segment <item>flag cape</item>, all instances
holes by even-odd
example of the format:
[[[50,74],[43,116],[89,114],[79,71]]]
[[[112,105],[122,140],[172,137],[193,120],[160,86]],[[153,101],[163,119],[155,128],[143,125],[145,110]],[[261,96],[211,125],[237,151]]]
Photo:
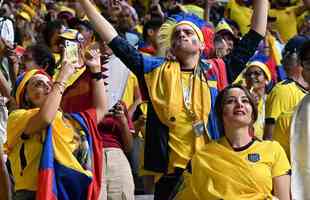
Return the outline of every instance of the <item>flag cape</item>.
[[[91,170],[88,167],[74,166],[80,164],[77,162],[69,162],[65,159],[72,159],[73,154],[70,155],[65,148],[57,138],[57,134],[53,134],[53,130],[51,126],[47,128],[45,141],[44,141],[40,164],[37,197],[38,200],[68,200],[73,199],[77,200],[94,199],[98,196],[100,188],[97,177],[93,175],[97,172],[101,173],[101,169],[98,165],[98,160],[101,164],[101,159],[96,155],[97,153],[92,150],[98,151],[100,147],[97,142],[93,142],[93,134],[91,130],[96,128],[87,113],[71,114],[72,119],[79,123],[80,126],[86,134],[87,141],[89,145],[88,149],[91,156],[92,162]],[[93,163],[95,158],[98,158],[97,163]],[[61,155],[57,154],[61,153]]]

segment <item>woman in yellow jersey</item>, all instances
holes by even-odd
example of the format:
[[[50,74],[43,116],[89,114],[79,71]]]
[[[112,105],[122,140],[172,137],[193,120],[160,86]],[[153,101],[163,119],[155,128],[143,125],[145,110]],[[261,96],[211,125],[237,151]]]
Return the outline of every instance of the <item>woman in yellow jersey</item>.
[[[227,87],[219,93],[216,102],[215,107],[223,137],[217,141],[207,144],[204,149],[196,153],[192,160],[192,174],[186,178],[182,186],[175,199],[184,199],[201,200],[206,199],[211,200],[226,199],[234,199],[243,200],[247,199],[256,200],[272,199],[274,196],[281,200],[289,200],[290,198],[290,165],[283,149],[277,142],[269,141],[260,141],[252,137],[253,124],[257,118],[257,110],[255,100],[248,90],[241,86],[235,85]]]
[[[267,96],[267,85],[270,83],[271,79],[271,72],[263,61],[262,62],[263,56],[260,56],[260,58],[258,57],[252,61],[248,62],[247,68],[244,74],[245,82],[246,82],[246,86],[253,94],[254,95],[257,102],[258,112],[258,117],[255,123],[254,124],[255,135],[258,139],[262,139],[263,137],[264,126],[265,116],[265,104]]]
[[[106,111],[106,98],[100,63],[100,55],[98,51],[91,51],[92,58],[90,58],[86,61],[92,74],[92,87],[94,93],[92,101],[94,102],[93,107],[78,113],[64,113],[59,110],[60,102],[65,89],[65,84],[68,79],[76,70],[77,64],[64,63],[54,84],[48,75],[43,71],[34,69],[20,75],[16,82],[16,87],[13,93],[17,104],[18,109],[10,113],[7,126],[8,138],[6,145],[15,183],[15,189],[14,200],[33,199],[80,199],[87,199],[87,195],[93,199],[97,199],[99,187],[98,182],[101,179],[100,174],[102,157],[101,146],[102,144],[97,132],[97,125],[103,118]],[[53,188],[48,186],[53,185],[57,186]],[[60,172],[65,169],[68,172]],[[66,62],[66,55],[64,59]]]

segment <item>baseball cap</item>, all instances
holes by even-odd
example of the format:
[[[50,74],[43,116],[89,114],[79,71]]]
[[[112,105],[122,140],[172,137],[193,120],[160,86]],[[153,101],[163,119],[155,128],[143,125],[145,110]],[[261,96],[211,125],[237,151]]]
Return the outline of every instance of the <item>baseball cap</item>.
[[[297,35],[289,40],[285,46],[285,47],[282,54],[283,56],[284,57],[291,54],[295,53],[299,54],[300,50],[302,46],[305,42],[310,40],[310,36],[302,35]]]

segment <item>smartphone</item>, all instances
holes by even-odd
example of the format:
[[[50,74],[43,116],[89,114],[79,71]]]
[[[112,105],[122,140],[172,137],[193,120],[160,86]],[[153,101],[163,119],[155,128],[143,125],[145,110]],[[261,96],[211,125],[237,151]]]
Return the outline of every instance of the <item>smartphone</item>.
[[[79,59],[79,43],[75,41],[67,40],[65,40],[65,52],[67,60],[69,63],[74,64],[78,63]]]

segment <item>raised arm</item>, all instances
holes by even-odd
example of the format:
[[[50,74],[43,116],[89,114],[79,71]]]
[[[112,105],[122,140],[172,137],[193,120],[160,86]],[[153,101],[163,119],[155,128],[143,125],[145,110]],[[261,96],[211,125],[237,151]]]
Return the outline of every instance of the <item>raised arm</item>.
[[[143,71],[144,66],[142,54],[132,46],[124,39],[118,36],[117,32],[111,24],[99,13],[94,5],[88,0],[80,0],[81,4],[83,7],[88,17],[93,25],[95,29],[99,34],[102,40],[107,43],[112,50],[115,55],[139,78],[137,79],[143,79]]]
[[[99,50],[91,50],[89,51],[91,56],[90,58],[86,60],[86,64],[89,68],[91,72],[92,80],[92,88],[93,86],[92,92],[93,92],[92,96],[93,100],[93,104],[96,110],[97,118],[97,123],[99,123],[103,118],[107,110],[107,98],[104,83],[104,81],[102,77],[101,65],[100,58],[100,54]]]
[[[267,22],[268,11],[268,7],[269,3],[268,0],[253,0],[253,7],[254,9],[252,17],[251,25],[251,29],[255,31],[261,35],[261,36],[265,36],[266,32]]]
[[[204,10],[204,20],[210,23],[212,23],[210,20],[210,13],[212,6],[217,2],[214,0],[207,0],[205,1]]]
[[[84,8],[85,11],[88,17],[91,21],[93,24],[95,29],[103,40],[108,43],[110,43],[118,34],[117,32],[111,24],[99,13],[94,5],[88,0],[80,0],[80,2]]]
[[[29,135],[30,135],[34,134],[48,126],[54,119],[56,115],[59,108],[63,92],[64,92],[65,88],[65,84],[70,76],[73,74],[75,70],[73,65],[69,64],[64,64],[62,67],[58,77],[54,83],[54,84],[51,90],[46,99],[40,108],[39,112],[30,119],[24,131],[24,134]]]
[[[253,4],[254,10],[252,17],[251,29],[235,46],[231,54],[225,57],[224,58],[227,70],[227,78],[229,83],[232,83],[245,67],[248,61],[254,54],[259,44],[264,37],[266,32],[267,23],[268,9],[268,0],[253,0]]]

